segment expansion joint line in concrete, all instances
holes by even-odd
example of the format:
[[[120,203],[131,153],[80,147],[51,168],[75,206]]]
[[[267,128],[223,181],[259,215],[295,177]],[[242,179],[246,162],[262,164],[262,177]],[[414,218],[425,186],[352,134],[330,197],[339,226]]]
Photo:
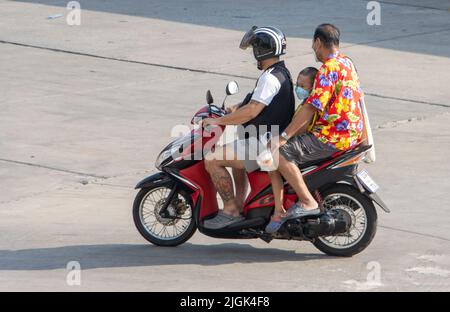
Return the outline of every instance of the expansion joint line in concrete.
[[[50,51],[55,52],[71,54],[75,55],[95,58],[114,61],[121,62],[143,65],[149,66],[158,67],[169,69],[187,71],[197,73],[217,75],[229,77],[255,80],[257,78],[247,76],[230,74],[219,72],[197,69],[185,67],[168,65],[148,62],[125,59],[121,58],[111,57],[81,52],[67,50],[35,45],[28,44],[10,41],[0,40],[0,43],[14,45],[23,47],[32,48]]]
[[[216,75],[234,78],[238,78],[250,80],[254,80],[258,79],[255,77],[212,71],[184,67],[153,63],[125,59],[105,56],[88,53],[67,50],[47,47],[16,42],[0,40],[0,44],[7,44],[30,48],[32,48],[56,52],[95,58],[113,61],[129,63],[163,68],[175,70],[187,71],[197,73]],[[387,99],[403,101],[420,104],[450,108],[450,105],[440,103],[436,103],[411,99],[388,96],[372,93],[366,93],[366,95]],[[402,36],[402,37],[414,36],[428,33],[422,33],[416,34]],[[371,42],[370,43],[395,39],[396,38],[390,38],[386,39]],[[428,32],[433,33],[444,31],[449,31],[450,29],[441,30],[433,32]],[[361,42],[354,45],[362,44]]]
[[[94,174],[75,171],[61,168],[52,167],[50,166],[33,163],[26,162],[13,160],[9,159],[0,158],[0,161],[9,163],[13,163],[15,164],[29,166],[51,170],[60,172],[73,174],[81,176],[90,177],[98,179],[106,179],[109,177]]]

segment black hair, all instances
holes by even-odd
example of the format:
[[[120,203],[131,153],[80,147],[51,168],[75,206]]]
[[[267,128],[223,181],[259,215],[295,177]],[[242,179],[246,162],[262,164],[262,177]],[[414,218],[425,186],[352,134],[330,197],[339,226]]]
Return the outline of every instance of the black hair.
[[[300,71],[299,75],[305,76],[309,78],[311,82],[311,84],[313,84],[315,77],[318,71],[315,67],[306,67]]]
[[[318,38],[319,38],[326,48],[330,48],[334,46],[337,47],[339,46],[340,33],[339,29],[335,26],[331,24],[322,24],[318,26],[315,30],[314,35],[314,41]]]

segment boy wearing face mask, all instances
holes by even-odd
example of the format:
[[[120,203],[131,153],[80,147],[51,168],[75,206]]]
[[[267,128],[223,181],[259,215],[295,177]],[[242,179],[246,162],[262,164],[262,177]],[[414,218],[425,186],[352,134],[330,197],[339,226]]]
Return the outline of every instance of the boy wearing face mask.
[[[313,88],[315,77],[318,71],[315,67],[307,67],[301,70],[297,78],[297,82],[295,87],[294,87],[297,98],[301,101],[295,112],[295,116],[302,108],[303,104],[310,94]],[[278,171],[270,171],[269,174],[272,183],[272,187],[274,195],[275,207],[274,213],[272,217],[272,221],[279,222],[285,212],[283,205],[283,183],[281,175]],[[266,229],[266,232],[271,233],[276,229],[272,229],[273,222],[271,222]],[[312,126],[317,116],[314,116],[308,128]]]
[[[298,76],[297,81],[295,88],[295,92],[297,97],[301,102],[297,108],[294,115],[298,113],[303,106],[304,103],[311,93],[313,88],[316,75],[318,71],[315,67],[307,67],[300,71]],[[311,130],[312,127],[317,118],[317,114],[315,114],[312,119],[310,124],[307,130]],[[299,132],[304,129],[300,129]]]
[[[314,80],[316,75],[318,71],[316,68],[312,67],[307,67],[300,71],[300,72],[298,76],[297,81],[295,88],[295,92],[302,105],[303,103],[307,98],[310,94],[312,90],[314,84]],[[301,107],[300,105],[295,112],[297,113]]]

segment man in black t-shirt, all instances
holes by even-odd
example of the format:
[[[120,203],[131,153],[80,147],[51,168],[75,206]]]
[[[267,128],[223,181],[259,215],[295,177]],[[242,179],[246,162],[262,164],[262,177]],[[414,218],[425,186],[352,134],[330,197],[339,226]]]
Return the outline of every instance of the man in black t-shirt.
[[[286,53],[286,40],[284,34],[275,27],[259,27],[254,26],[242,39],[240,47],[244,49],[253,46],[253,52],[258,64],[258,69],[263,71],[257,82],[256,86],[252,93],[247,96],[243,103],[231,108],[231,114],[215,119],[208,118],[203,121],[203,126],[212,125],[242,125],[251,130],[246,134],[238,130],[239,139],[232,143],[216,149],[211,157],[205,158],[205,166],[216,188],[224,203],[224,209],[213,218],[205,221],[205,228],[218,229],[243,220],[240,214],[240,207],[243,203],[246,191],[245,171],[251,172],[259,168],[256,162],[260,136],[267,132],[273,132],[275,136],[286,127],[290,122],[294,113],[295,103],[291,76],[280,56]],[[239,201],[238,203],[234,192],[232,179],[225,167],[231,167],[236,178],[236,185]]]

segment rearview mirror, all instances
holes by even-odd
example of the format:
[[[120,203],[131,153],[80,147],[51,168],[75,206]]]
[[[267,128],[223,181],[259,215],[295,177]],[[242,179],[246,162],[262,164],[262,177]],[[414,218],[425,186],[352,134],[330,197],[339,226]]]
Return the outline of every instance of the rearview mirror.
[[[226,87],[226,94],[229,95],[233,95],[239,92],[239,87],[237,82],[236,81],[232,81],[228,83]]]
[[[206,94],[206,100],[208,105],[211,105],[214,101],[211,93],[209,89]]]

